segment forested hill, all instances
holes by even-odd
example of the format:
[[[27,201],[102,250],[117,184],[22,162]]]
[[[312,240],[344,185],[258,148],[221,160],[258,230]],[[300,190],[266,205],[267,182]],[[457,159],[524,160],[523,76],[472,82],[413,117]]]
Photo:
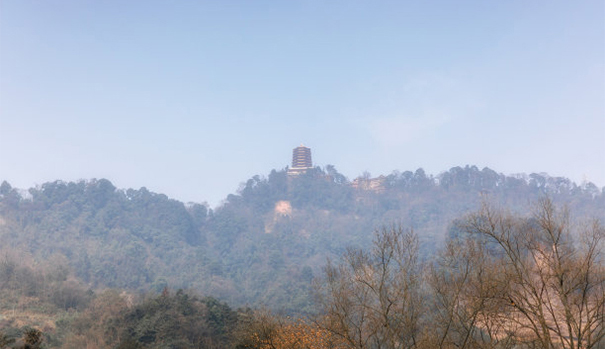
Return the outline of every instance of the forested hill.
[[[422,169],[391,174],[375,180],[363,178],[353,184],[332,166],[313,169],[297,177],[288,177],[286,170],[272,171],[267,177],[255,176],[244,183],[238,193],[228,196],[223,205],[213,210],[201,204],[188,205],[142,188],[121,190],[105,179],[75,182],[57,181],[29,189],[26,196],[5,181],[0,187],[0,252],[17,254],[38,262],[51,260],[94,288],[116,287],[140,290],[161,290],[167,285],[174,288],[193,288],[236,305],[263,304],[290,312],[303,312],[309,310],[308,282],[320,272],[327,258],[338,258],[348,246],[369,247],[375,227],[396,224],[413,228],[420,237],[423,258],[428,258],[448,231],[452,220],[477,207],[484,198],[515,211],[527,210],[540,197],[548,196],[556,203],[565,204],[577,215],[605,219],[605,191],[590,183],[578,185],[567,179],[539,174],[523,176],[505,176],[487,168],[480,170],[474,166],[456,167],[435,177],[427,176]]]

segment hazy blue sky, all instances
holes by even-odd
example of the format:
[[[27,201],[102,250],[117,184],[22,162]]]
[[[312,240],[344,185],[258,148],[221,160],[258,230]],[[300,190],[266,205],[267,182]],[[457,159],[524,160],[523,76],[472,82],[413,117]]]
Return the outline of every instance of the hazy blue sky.
[[[22,189],[49,181],[107,178],[120,188],[146,188],[183,201],[209,202],[213,207],[251,176],[286,167],[290,163],[292,149],[301,143],[311,147],[315,165],[331,164],[351,179],[368,170],[373,175],[423,168],[434,176],[452,167],[472,164],[508,174],[542,172],[605,186],[605,2],[599,1],[198,1],[49,1],[1,0],[0,5],[0,179]]]

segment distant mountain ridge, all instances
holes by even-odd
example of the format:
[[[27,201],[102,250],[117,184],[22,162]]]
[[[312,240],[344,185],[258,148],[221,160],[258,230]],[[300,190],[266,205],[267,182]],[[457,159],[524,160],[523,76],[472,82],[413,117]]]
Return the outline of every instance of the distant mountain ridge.
[[[428,259],[448,232],[451,221],[476,208],[486,199],[520,212],[526,211],[531,203],[545,196],[550,196],[555,203],[567,205],[577,215],[605,219],[605,189],[590,183],[577,184],[565,178],[538,174],[507,176],[486,168],[479,170],[476,166],[455,167],[435,177],[426,174],[423,170],[396,172],[380,178],[381,190],[370,190],[366,187],[355,186],[331,165],[324,168],[316,167],[296,177],[288,176],[286,170],[273,170],[266,176],[255,176],[246,181],[238,192],[227,197],[223,205],[213,209],[201,204],[186,204],[144,189],[118,189],[106,179],[71,182],[54,181],[29,189],[26,197],[5,181],[0,186],[0,249],[18,251],[39,260],[62,260],[76,276],[94,288],[119,287],[137,290],[161,290],[165,286],[194,288],[237,305],[266,303],[289,312],[309,311],[310,303],[308,295],[309,281],[320,272],[327,258],[337,258],[348,246],[369,247],[373,230],[383,225],[399,224],[412,228],[419,234],[423,257]]]

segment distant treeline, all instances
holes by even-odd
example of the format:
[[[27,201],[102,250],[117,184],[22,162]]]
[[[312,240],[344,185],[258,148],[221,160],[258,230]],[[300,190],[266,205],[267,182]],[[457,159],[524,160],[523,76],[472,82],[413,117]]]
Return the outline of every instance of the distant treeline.
[[[423,170],[396,172],[380,179],[381,190],[358,189],[332,166],[314,168],[297,177],[288,177],[286,170],[272,171],[266,176],[255,176],[244,183],[236,194],[229,195],[220,207],[212,209],[203,204],[186,204],[143,188],[121,190],[105,179],[71,182],[58,181],[42,184],[23,193],[4,181],[0,186],[0,249],[16,251],[34,261],[52,259],[59,260],[73,271],[75,276],[93,290],[110,287],[147,292],[159,292],[165,287],[191,289],[217,296],[233,305],[262,304],[289,313],[309,313],[313,311],[308,281],[320,274],[327,258],[337,258],[349,247],[366,247],[372,244],[372,232],[377,226],[396,224],[413,228],[419,238],[420,259],[431,259],[453,229],[452,221],[469,211],[478,209],[482,200],[487,199],[507,207],[515,212],[524,212],[530,203],[546,196],[583,216],[605,218],[605,192],[590,183],[576,184],[567,179],[539,174],[523,176],[506,176],[486,168],[480,170],[474,166],[456,167],[435,177],[426,174]],[[279,212],[274,209],[280,201],[290,210]]]

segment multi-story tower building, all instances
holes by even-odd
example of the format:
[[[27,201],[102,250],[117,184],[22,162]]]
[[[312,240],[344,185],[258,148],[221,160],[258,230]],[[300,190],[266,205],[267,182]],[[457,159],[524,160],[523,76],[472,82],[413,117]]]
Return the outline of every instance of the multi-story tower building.
[[[292,163],[292,167],[288,169],[288,175],[297,175],[305,172],[309,169],[313,167],[311,153],[311,149],[302,145],[293,149]]]

